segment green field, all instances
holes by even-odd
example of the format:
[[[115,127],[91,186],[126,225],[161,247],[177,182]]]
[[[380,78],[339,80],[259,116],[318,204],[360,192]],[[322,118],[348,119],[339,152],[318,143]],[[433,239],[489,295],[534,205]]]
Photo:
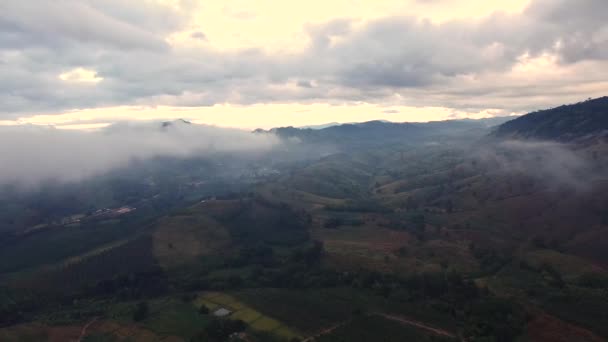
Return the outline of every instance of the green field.
[[[356,318],[344,325],[338,327],[330,333],[322,335],[315,339],[319,342],[370,342],[374,341],[391,342],[396,342],[413,341],[422,342],[459,341],[456,339],[447,338],[428,333],[423,330],[396,322],[377,316],[362,316]]]
[[[244,321],[249,326],[255,330],[273,335],[279,338],[287,339],[297,338],[301,337],[301,335],[280,321],[273,318],[254,309],[238,299],[238,297],[222,293],[207,293],[198,297],[194,302],[196,306],[204,305],[212,311],[222,308],[232,311],[230,318]]]
[[[450,330],[456,328],[456,324],[449,315],[442,314],[425,305],[396,303],[379,296],[368,293],[347,288],[335,288],[331,289],[299,290],[273,289],[260,289],[241,291],[234,295],[257,310],[266,314],[272,313],[276,317],[281,317],[282,322],[308,334],[313,335],[326,328],[348,320],[358,312],[384,312],[419,318],[436,326]]]

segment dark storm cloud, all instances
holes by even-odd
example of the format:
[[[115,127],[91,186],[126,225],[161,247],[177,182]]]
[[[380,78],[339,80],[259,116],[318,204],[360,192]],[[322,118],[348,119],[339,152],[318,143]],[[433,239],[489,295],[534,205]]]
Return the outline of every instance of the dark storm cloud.
[[[458,20],[439,24],[413,17],[388,17],[361,24],[349,19],[339,19],[320,25],[305,27],[311,42],[308,48],[296,54],[267,53],[256,49],[222,52],[204,47],[189,48],[168,46],[164,38],[186,26],[193,2],[182,1],[185,7],[180,11],[145,0],[134,6],[129,2],[116,0],[62,0],[47,2],[4,0],[0,5],[0,112],[4,118],[17,117],[25,114],[114,105],[155,105],[200,106],[227,103],[245,104],[275,102],[354,101],[382,102],[397,93],[408,102],[396,104],[449,107],[459,109],[509,108],[527,110],[537,105],[557,104],[567,98],[587,95],[572,90],[572,86],[607,80],[608,22],[603,18],[608,11],[608,2],[601,0],[584,0],[574,3],[564,0],[536,0],[521,14],[498,13],[479,20]],[[564,66],[587,62],[599,63],[592,73],[588,67],[577,79],[565,79],[549,84],[512,84],[500,78],[524,56],[536,57],[544,54],[555,55]],[[103,81],[96,84],[64,82],[57,76],[78,67],[94,70]],[[191,39],[206,39],[204,32],[194,32]],[[477,80],[471,84],[463,82],[463,78]]]

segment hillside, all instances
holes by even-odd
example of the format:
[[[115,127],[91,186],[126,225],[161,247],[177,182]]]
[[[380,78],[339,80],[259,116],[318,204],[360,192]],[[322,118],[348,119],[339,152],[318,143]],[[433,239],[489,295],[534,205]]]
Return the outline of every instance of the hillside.
[[[385,333],[391,336],[387,341],[556,341],[601,341],[608,337],[608,300],[604,292],[608,284],[608,149],[602,139],[590,139],[581,144],[573,136],[604,125],[599,99],[554,112],[546,121],[570,133],[547,135],[542,142],[514,138],[541,139],[536,132],[550,131],[534,113],[501,126],[491,137],[508,137],[485,143],[492,126],[507,118],[399,124],[379,121],[334,126],[323,129],[281,128],[257,134],[278,134],[284,142],[265,156],[247,161],[219,155],[207,158],[161,159],[89,182],[15,197],[16,191],[5,193],[4,230],[0,243],[0,341],[45,340],[39,336],[63,335],[55,340],[77,340],[82,330],[90,341],[123,341],[126,335],[136,340],[224,341],[235,332],[243,332],[235,341],[276,342],[309,341],[369,341]],[[568,122],[578,115],[585,124],[574,128],[552,122]],[[227,317],[214,317],[214,311],[224,309],[232,313]],[[506,133],[514,125],[527,133]],[[170,129],[187,124],[179,121],[164,127]],[[594,103],[593,110],[580,109]]]
[[[571,141],[590,135],[604,133],[608,131],[608,96],[570,105],[564,105],[556,108],[534,112],[505,123],[498,127],[492,136],[500,138],[534,139],[541,140],[556,140],[564,142]]]

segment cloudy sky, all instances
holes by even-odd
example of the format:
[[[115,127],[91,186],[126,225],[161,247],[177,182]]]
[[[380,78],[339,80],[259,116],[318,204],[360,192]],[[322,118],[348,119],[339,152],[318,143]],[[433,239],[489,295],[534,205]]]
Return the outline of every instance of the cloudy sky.
[[[50,124],[66,128],[88,128],[119,120],[137,120],[183,118],[201,123],[247,128],[385,119],[393,121],[419,121],[515,114],[608,94],[608,0],[591,0],[261,0],[1,0],[0,5],[0,125],[21,123]]]

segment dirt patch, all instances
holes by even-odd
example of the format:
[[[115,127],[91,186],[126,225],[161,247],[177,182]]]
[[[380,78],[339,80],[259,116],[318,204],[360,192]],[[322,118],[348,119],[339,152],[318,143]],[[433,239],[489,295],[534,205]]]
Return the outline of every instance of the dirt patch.
[[[229,244],[230,238],[226,229],[215,221],[201,214],[197,214],[169,217],[162,219],[157,229],[153,235],[153,252],[162,268],[167,269],[187,263],[192,261],[203,255],[210,255],[216,253],[221,253],[224,248]]]
[[[77,341],[81,333],[81,327],[77,326],[56,326],[52,327],[37,323],[29,323],[1,329],[0,330],[0,341],[7,342],[32,341],[64,342],[69,341]]]
[[[557,318],[546,314],[542,314],[533,319],[528,325],[527,334],[531,341],[542,342],[601,342],[606,340],[583,328],[576,326],[560,320]]]
[[[100,334],[108,334],[113,336],[120,340],[126,340],[136,342],[159,341],[182,341],[181,338],[172,336],[161,338],[151,331],[133,324],[123,325],[113,321],[107,321],[99,320],[88,326],[87,335]]]

